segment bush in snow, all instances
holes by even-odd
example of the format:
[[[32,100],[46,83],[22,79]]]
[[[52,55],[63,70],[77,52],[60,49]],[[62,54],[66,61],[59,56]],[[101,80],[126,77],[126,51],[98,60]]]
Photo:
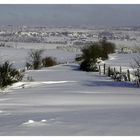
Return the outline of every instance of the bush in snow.
[[[93,72],[98,71],[98,68],[96,62],[91,60],[85,60],[81,63],[80,68],[81,69],[84,71],[90,72],[91,71],[95,71]]]
[[[48,67],[56,65],[57,63],[55,58],[49,57],[42,58],[42,56],[43,50],[31,50],[28,54],[28,56],[26,64],[27,69],[35,69],[33,70],[39,69],[43,67]]]
[[[40,69],[42,66],[42,56],[41,56],[43,52],[43,50],[30,50],[30,53],[29,51],[28,56],[26,64],[27,69]]]
[[[96,42],[89,46],[87,46],[83,49],[82,50],[82,55],[81,57],[82,61],[80,67],[82,70],[87,71],[95,71],[99,70],[97,68],[98,59],[102,59],[103,60],[108,59],[108,54],[116,52],[115,51],[115,45],[113,43],[109,42],[104,39],[104,40],[97,42]]]
[[[102,49],[101,58],[104,60],[108,59],[108,54],[115,53],[115,48],[116,48],[114,43],[108,42],[105,37],[103,40],[99,41],[99,45],[100,44]]]
[[[0,64],[0,88],[4,88],[7,87],[7,86],[19,81],[21,81],[23,77],[23,72],[21,72],[14,68],[12,64],[9,63],[9,61],[7,61],[2,64]]]
[[[46,57],[42,59],[42,63],[44,67],[48,67],[52,66],[57,65],[56,59],[51,57]]]
[[[116,81],[128,81],[128,78],[126,73],[125,72],[121,73],[120,72],[116,72],[112,74],[111,77],[113,79]]]

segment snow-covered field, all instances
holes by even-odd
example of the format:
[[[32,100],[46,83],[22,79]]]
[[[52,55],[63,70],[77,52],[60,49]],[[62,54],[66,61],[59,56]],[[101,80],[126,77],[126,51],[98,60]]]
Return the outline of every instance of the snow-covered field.
[[[97,73],[89,73],[78,70],[79,66],[78,64],[69,63],[67,64],[63,64],[52,67],[34,71],[35,70],[26,71],[25,76],[32,76],[33,82],[25,81],[13,84],[12,86],[7,88],[5,92],[1,92],[0,99],[0,135],[58,135],[95,135],[99,136],[108,135],[140,135],[140,89],[136,87],[133,83],[121,82],[116,82],[112,81],[109,77],[101,76]],[[16,66],[22,67],[24,63],[26,56],[28,50],[24,49],[4,49],[0,48],[1,57],[5,59],[9,58],[10,60],[15,61]],[[128,61],[128,55],[122,55],[123,59],[119,60],[121,56],[119,58],[115,53],[111,57],[112,60],[107,60],[108,64],[113,64],[118,63],[122,65],[126,63],[126,57]],[[59,58],[63,56],[63,60],[67,59],[71,60],[75,54],[66,52],[68,53],[61,52],[61,56],[58,51],[51,50],[53,55]],[[49,51],[48,54],[52,54]]]
[[[26,48],[28,49],[22,48],[17,48],[19,49],[13,48],[0,48],[0,56],[1,62],[4,61],[8,60],[14,64],[17,68],[24,68],[28,57],[28,51],[29,53],[30,49],[33,49],[34,47],[33,45],[32,48]],[[47,49],[49,50],[44,49],[43,56],[51,56],[56,58],[58,62],[64,63],[69,62],[73,62],[75,59],[76,53],[72,52],[62,51],[64,50],[52,49]]]

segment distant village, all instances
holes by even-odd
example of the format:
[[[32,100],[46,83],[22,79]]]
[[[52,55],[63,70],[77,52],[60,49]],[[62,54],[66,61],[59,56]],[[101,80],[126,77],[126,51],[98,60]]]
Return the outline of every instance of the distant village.
[[[12,42],[33,43],[40,43],[53,44],[57,45],[57,49],[64,49],[76,51],[82,47],[90,44],[93,42],[100,40],[105,37],[106,37],[106,39],[114,43],[121,42],[126,42],[124,43],[129,45],[120,45],[119,49],[116,51],[119,53],[129,53],[136,52],[139,50],[140,36],[140,28],[129,27],[104,29],[104,28],[83,29],[82,28],[78,29],[72,28],[62,28],[64,27],[58,28],[41,27],[35,26],[37,27],[19,26],[15,26],[9,25],[7,26],[0,26],[0,47],[16,47],[14,46],[10,46],[8,42]],[[135,47],[132,47],[130,44],[131,41]]]

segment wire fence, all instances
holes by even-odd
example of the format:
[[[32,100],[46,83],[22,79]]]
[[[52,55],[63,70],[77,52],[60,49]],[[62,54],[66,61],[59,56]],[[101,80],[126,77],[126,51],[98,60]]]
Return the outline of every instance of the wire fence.
[[[113,81],[126,81],[135,83],[139,88],[140,86],[140,70],[138,69],[131,69],[126,67],[118,66],[114,67],[116,66],[110,66],[106,64],[102,64],[102,66],[100,63],[99,68],[99,74],[101,75],[105,75],[112,78],[113,79],[115,80]]]

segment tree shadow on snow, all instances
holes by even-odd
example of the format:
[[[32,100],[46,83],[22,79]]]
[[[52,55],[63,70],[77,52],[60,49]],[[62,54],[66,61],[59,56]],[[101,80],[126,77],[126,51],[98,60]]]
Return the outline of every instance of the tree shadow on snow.
[[[83,81],[82,84],[88,86],[99,86],[103,87],[101,86],[105,87],[103,86],[112,87],[117,87],[132,88],[137,88],[137,87],[134,83],[128,82],[121,82],[113,81],[109,80],[111,81],[107,80],[92,80],[94,81],[90,80],[85,80],[87,81]]]
[[[76,71],[80,71],[80,66],[77,64],[64,64],[63,66],[71,68],[71,69]]]

